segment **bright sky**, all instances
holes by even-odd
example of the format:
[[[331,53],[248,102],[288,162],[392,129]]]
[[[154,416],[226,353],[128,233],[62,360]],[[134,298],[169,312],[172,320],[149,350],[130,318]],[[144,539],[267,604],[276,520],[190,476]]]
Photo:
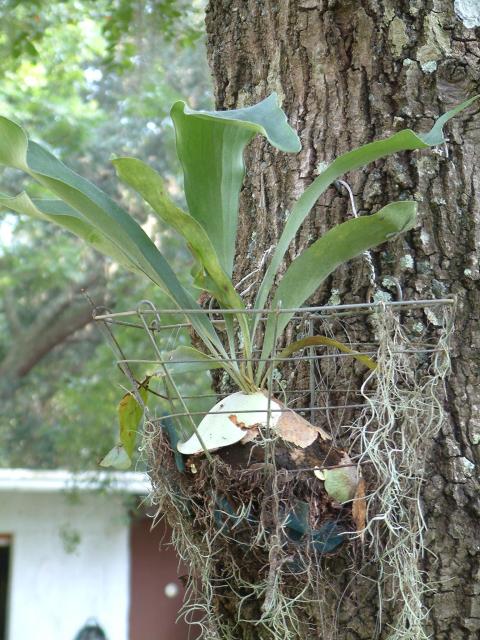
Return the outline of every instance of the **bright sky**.
[[[16,216],[11,214],[7,214],[0,219],[0,256],[3,252],[3,249],[11,246],[13,239],[13,231],[15,226],[16,220]]]

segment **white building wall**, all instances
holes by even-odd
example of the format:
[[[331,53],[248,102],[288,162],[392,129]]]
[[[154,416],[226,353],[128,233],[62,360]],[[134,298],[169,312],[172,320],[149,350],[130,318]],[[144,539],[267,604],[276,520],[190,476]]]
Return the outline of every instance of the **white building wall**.
[[[83,492],[74,498],[64,493],[27,493],[16,491],[5,491],[0,494],[0,533],[11,534],[13,539],[12,560],[10,579],[9,619],[7,640],[72,640],[88,618],[95,617],[106,632],[109,640],[128,640],[129,590],[129,530],[125,509],[119,496]],[[64,532],[74,538],[78,533],[79,541],[74,550],[67,550]]]

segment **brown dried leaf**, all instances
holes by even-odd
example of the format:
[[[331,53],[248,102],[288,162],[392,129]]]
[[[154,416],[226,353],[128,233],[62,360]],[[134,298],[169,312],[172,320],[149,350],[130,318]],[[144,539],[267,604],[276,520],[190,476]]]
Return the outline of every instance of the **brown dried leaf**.
[[[251,425],[253,426],[245,431],[245,435],[240,442],[242,444],[247,444],[247,443],[252,441],[259,437],[260,433],[259,428],[255,425]]]
[[[306,454],[303,450],[299,449],[291,449],[289,452],[290,459],[294,462],[296,466],[302,466],[306,464]]]
[[[364,536],[363,532],[366,525],[366,500],[365,496],[366,490],[366,483],[364,478],[360,478],[357,487],[352,506],[352,516],[356,526],[356,530],[360,533],[362,542]]]
[[[243,422],[238,419],[237,415],[233,414],[228,416],[228,419],[237,427],[243,429],[247,429],[247,425]]]
[[[241,444],[245,444],[254,440],[260,435],[259,426],[258,424],[247,425],[245,422],[239,421],[237,416],[234,414],[228,416],[229,420],[236,426],[244,431],[245,433],[244,437],[240,441]]]
[[[326,441],[332,440],[332,436],[326,431],[322,428],[314,425],[310,425],[313,429],[317,431],[318,434],[322,440],[328,440]]]
[[[311,445],[319,435],[323,440],[330,440],[331,436],[325,431],[321,427],[317,427],[311,424],[301,416],[292,410],[285,410],[281,415],[275,427],[276,430],[282,439],[302,448],[305,448]]]

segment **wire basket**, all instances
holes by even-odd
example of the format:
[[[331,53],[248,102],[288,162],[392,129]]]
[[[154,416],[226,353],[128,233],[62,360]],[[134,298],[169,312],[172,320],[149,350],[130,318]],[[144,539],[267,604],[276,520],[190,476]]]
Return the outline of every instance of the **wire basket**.
[[[178,454],[178,435],[199,428],[205,416],[237,413],[232,406],[222,410],[222,402],[237,390],[228,375],[212,371],[213,383],[209,378],[199,387],[199,374],[185,373],[192,361],[168,358],[174,344],[196,341],[191,324],[178,309],[158,309],[145,300],[133,311],[96,314],[135,395],[143,376],[156,375],[164,386],[157,394],[155,407],[146,408],[146,429],[142,447],[149,460],[154,500],[173,526],[178,551],[191,567],[191,600],[185,604],[186,614],[198,609],[198,593],[203,592],[204,629],[222,627],[213,602],[226,591],[240,588],[263,602],[259,618],[277,627],[279,639],[288,627],[304,624],[293,612],[301,594],[325,588],[320,567],[337,553],[352,559],[345,576],[346,591],[366,574],[363,567],[378,567],[379,609],[397,606],[397,629],[410,630],[391,638],[423,637],[425,580],[420,567],[425,529],[420,500],[427,448],[443,424],[443,381],[449,370],[449,339],[453,326],[454,299],[441,299],[311,307],[291,310],[242,310],[248,316],[258,315],[257,343],[252,350],[252,367],[262,361],[261,332],[270,315],[292,314],[267,361],[263,382],[264,416],[253,436],[231,446],[189,456]],[[323,436],[304,448],[293,441],[285,443],[275,432],[276,414],[297,416]],[[121,346],[127,332],[142,331],[145,336],[143,357],[127,357]],[[220,332],[232,310],[198,309],[190,313],[207,314]],[[316,336],[327,338],[321,345],[306,342],[302,352],[280,357],[287,344]],[[240,343],[232,354],[209,362],[214,365],[230,362],[246,367]],[[333,470],[351,495],[327,490],[334,480]],[[229,577],[220,572],[214,559],[230,557]],[[246,547],[257,558],[252,566],[240,557]],[[243,416],[259,411],[242,407],[237,412]],[[336,599],[333,606],[338,617],[341,606]],[[365,550],[360,555],[354,551],[360,545]]]
[[[313,423],[319,422],[327,426],[335,440],[343,441],[345,424],[351,424],[358,412],[368,408],[368,400],[374,392],[373,384],[368,387],[362,385],[371,372],[353,357],[358,354],[374,359],[389,336],[378,334],[379,318],[389,317],[402,333],[401,342],[395,345],[392,355],[409,361],[411,369],[422,376],[433,361],[448,354],[447,338],[451,330],[453,299],[426,300],[326,306],[296,309],[274,351],[266,361],[276,364],[264,385],[269,397],[281,396],[286,406],[294,409]],[[158,374],[182,388],[181,379],[193,360],[178,358],[173,362],[168,355],[176,343],[187,344],[192,334],[191,322],[182,320],[182,312],[177,309],[156,309],[150,301],[143,301],[135,310],[113,313],[95,313],[95,321],[103,324],[116,357],[116,361],[132,384],[132,393],[136,390],[140,376],[147,372]],[[156,411],[161,413],[161,418],[150,416],[151,420],[190,417],[198,423],[212,408],[199,409],[199,405],[213,405],[234,390],[232,382],[225,379],[217,387],[223,387],[223,391],[188,389],[188,375],[186,388],[179,399],[184,410],[170,413],[171,405],[168,400],[160,401]],[[334,346],[311,346],[302,353],[277,360],[285,342],[316,335],[330,337],[348,346],[352,352],[342,353]],[[143,331],[147,339],[144,343],[150,347],[150,357],[126,356],[121,346],[128,331]],[[240,312],[224,309],[197,309],[188,313],[208,315],[216,326],[223,324],[225,316]],[[279,315],[293,311],[288,309],[255,311],[246,309],[243,314],[260,316],[260,327],[270,315]],[[253,350],[253,362],[258,364],[262,360],[260,346]],[[211,358],[212,365],[233,361],[233,357],[223,358]],[[245,362],[239,350],[234,356],[237,363]],[[272,408],[271,412],[286,410]]]

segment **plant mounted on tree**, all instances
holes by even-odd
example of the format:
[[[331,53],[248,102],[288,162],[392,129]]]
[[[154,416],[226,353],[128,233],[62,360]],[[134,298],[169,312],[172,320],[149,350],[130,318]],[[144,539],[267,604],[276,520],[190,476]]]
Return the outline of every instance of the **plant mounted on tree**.
[[[207,315],[196,313],[199,306],[191,294],[180,282],[163,255],[134,219],[98,188],[69,169],[42,146],[30,140],[20,126],[7,118],[0,118],[0,164],[23,171],[54,194],[57,199],[32,199],[24,192],[14,197],[0,195],[0,208],[52,222],[65,228],[130,270],[150,279],[171,299],[172,305],[186,316],[204,347],[204,352],[192,347],[180,347],[172,355],[172,360],[188,357],[197,368],[223,368],[238,388],[235,403],[239,423],[247,417],[242,411],[258,410],[266,423],[267,398],[263,394],[276,341],[294,314],[337,266],[409,229],[414,225],[417,205],[411,201],[392,202],[374,214],[350,220],[335,227],[315,242],[292,262],[276,288],[273,284],[288,247],[317,200],[341,175],[396,152],[430,147],[444,143],[442,128],[446,121],[473,102],[472,98],[442,116],[428,133],[421,135],[405,129],[386,139],[371,143],[344,154],[331,163],[308,187],[292,209],[257,294],[254,309],[261,311],[269,299],[272,309],[282,309],[281,315],[269,315],[261,336],[261,358],[253,359],[252,344],[259,331],[259,314],[245,314],[245,306],[232,281],[238,214],[238,199],[244,175],[243,150],[256,134],[262,134],[274,146],[283,152],[299,152],[300,139],[288,124],[276,95],[272,95],[254,106],[230,111],[193,111],[182,102],[175,103],[171,112],[176,132],[178,156],[182,164],[188,214],[170,200],[161,177],[140,159],[118,157],[113,162],[120,179],[139,193],[159,217],[183,236],[196,264],[192,272],[194,285],[209,294],[225,312],[226,341],[222,338]],[[245,431],[227,419],[206,417],[200,426],[192,425],[193,435],[183,432],[179,436],[191,438],[179,445],[179,450],[190,454],[217,448],[241,440]],[[320,335],[311,342],[291,344],[280,358],[323,340]],[[243,346],[241,362],[236,357],[236,340]],[[364,359],[368,367],[375,364]],[[299,430],[306,427],[298,423]]]
[[[299,152],[300,143],[273,94],[255,106],[229,111],[192,111],[181,101],[172,106],[178,156],[182,165],[188,214],[170,201],[161,177],[140,159],[120,158],[113,160],[118,176],[150,205],[155,214],[184,237],[194,260],[193,286],[208,293],[221,312],[221,328],[181,283],[157,247],[130,215],[90,182],[80,177],[38,144],[29,140],[21,126],[0,117],[0,164],[22,170],[54,194],[55,199],[31,199],[25,192],[13,197],[0,194],[0,208],[46,220],[66,228],[125,267],[153,281],[194,329],[195,346],[178,346],[170,355],[170,362],[195,371],[222,369],[237,390],[215,405],[198,424],[194,419],[165,425],[169,443],[164,438],[163,429],[146,436],[153,450],[152,476],[159,508],[172,522],[177,546],[201,577],[207,621],[206,637],[234,638],[237,630],[224,626],[221,609],[229,607],[231,589],[241,596],[242,610],[237,612],[237,625],[252,624],[258,637],[281,639],[306,637],[310,622],[294,611],[301,599],[316,598],[328,585],[319,580],[318,566],[311,558],[332,553],[353,533],[362,529],[364,484],[346,452],[333,446],[330,433],[308,422],[268,393],[275,366],[298,351],[321,345],[331,346],[353,357],[372,370],[378,366],[371,358],[321,334],[294,341],[277,354],[277,342],[295,314],[336,267],[414,227],[417,204],[411,201],[392,202],[374,214],[352,219],[331,229],[292,261],[280,281],[275,283],[287,249],[319,197],[343,174],[395,153],[443,144],[443,124],[478,98],[472,98],[440,117],[428,133],[420,135],[408,129],[341,155],[317,176],[292,208],[250,310],[232,283],[240,190],[244,175],[243,150],[257,133],[283,152]],[[123,397],[119,407],[120,443],[104,458],[103,465],[128,467],[149,391],[149,378]],[[413,573],[411,598],[400,590],[405,600],[405,639],[412,628],[411,602],[419,600]],[[411,549],[396,543],[395,567],[407,556],[397,549]],[[246,452],[240,463],[227,455],[236,448]],[[307,454],[315,475],[300,468]],[[389,429],[389,457],[397,446]],[[391,482],[386,482],[390,502],[395,492]],[[292,468],[298,474],[293,482],[287,479]],[[388,424],[395,434],[396,423]],[[214,621],[215,632],[207,625]]]

